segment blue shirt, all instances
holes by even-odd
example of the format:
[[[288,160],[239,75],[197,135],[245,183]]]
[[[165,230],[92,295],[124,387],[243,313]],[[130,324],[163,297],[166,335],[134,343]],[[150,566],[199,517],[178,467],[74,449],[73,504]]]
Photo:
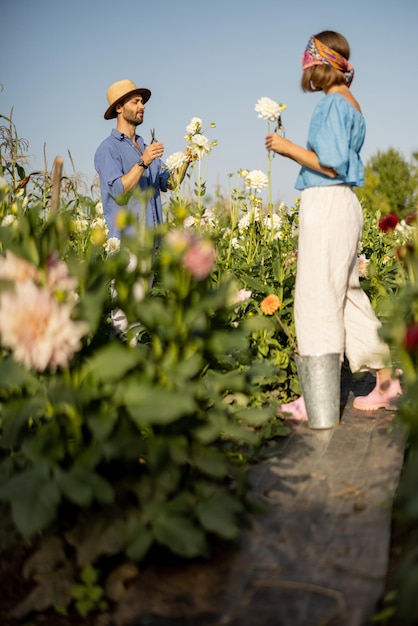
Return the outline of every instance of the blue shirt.
[[[143,173],[138,184],[138,190],[143,191],[143,200],[130,195],[128,202],[122,199],[124,192],[121,177],[129,171],[140,160],[142,155],[128,137],[116,129],[112,129],[111,135],[104,140],[97,149],[94,158],[95,169],[99,173],[101,196],[104,215],[109,231],[109,237],[121,237],[115,225],[115,218],[122,207],[133,213],[139,223],[145,206],[145,222],[148,227],[154,227],[163,222],[163,215],[161,202],[160,191],[166,192],[170,173],[160,159],[155,159]],[[142,151],[146,148],[142,137],[136,135],[136,140]]]
[[[296,181],[295,188],[301,190],[309,187],[345,184],[360,186],[364,184],[364,167],[359,154],[365,139],[365,121],[363,115],[349,103],[345,97],[337,93],[331,93],[321,99],[314,111],[310,125],[307,143],[307,149],[315,152],[322,166],[333,168],[337,172],[337,177],[331,178],[326,175],[303,166],[300,171]]]

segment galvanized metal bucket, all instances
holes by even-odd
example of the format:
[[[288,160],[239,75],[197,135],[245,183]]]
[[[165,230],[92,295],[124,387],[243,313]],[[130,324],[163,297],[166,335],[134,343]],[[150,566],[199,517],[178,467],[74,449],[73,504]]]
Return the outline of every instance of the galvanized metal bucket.
[[[326,354],[317,356],[307,356],[295,355],[295,359],[306,407],[309,427],[313,429],[329,429],[338,425],[340,418],[340,389],[341,367],[340,354]]]

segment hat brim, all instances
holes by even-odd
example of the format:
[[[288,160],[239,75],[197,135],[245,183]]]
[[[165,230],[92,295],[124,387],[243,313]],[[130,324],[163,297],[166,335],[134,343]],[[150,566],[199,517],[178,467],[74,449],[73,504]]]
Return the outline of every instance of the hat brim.
[[[104,118],[107,120],[112,119],[117,117],[116,113],[115,108],[119,103],[128,98],[137,94],[142,95],[144,105],[150,99],[151,95],[151,91],[146,88],[138,88],[126,93],[109,106],[104,114]]]

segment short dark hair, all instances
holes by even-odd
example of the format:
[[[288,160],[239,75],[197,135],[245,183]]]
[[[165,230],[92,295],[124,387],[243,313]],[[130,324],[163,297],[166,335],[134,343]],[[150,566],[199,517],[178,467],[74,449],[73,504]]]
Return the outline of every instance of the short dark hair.
[[[345,83],[345,77],[344,73],[326,64],[312,66],[305,69],[302,74],[301,83],[302,90],[306,92],[315,92],[329,89],[331,86]],[[339,33],[334,31],[326,30],[314,35],[317,39],[333,50],[341,54],[344,58],[348,60],[350,55],[350,48],[347,39]]]

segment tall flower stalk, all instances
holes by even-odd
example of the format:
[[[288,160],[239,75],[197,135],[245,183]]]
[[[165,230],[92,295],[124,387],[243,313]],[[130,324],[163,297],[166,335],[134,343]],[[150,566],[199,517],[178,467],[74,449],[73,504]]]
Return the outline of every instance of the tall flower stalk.
[[[281,114],[286,108],[285,104],[276,102],[270,98],[266,97],[262,97],[257,102],[255,106],[255,111],[258,112],[258,117],[268,121],[268,135],[271,131],[271,123],[275,122],[274,132],[276,133],[280,131],[284,134],[284,128],[281,121]],[[271,178],[271,166],[274,155],[270,150],[268,153],[268,171],[267,175],[268,179],[268,207],[270,215],[270,219],[273,220],[273,202]]]
[[[205,183],[206,173],[208,162],[206,164],[204,172],[202,172],[202,160],[204,156],[208,157],[213,147],[217,145],[217,140],[210,141],[204,134],[202,118],[194,117],[186,127],[186,134],[184,138],[189,143],[184,152],[177,152],[169,156],[166,161],[166,165],[171,174],[177,169],[184,167],[187,160],[191,157],[198,162],[197,167],[198,170],[195,179],[195,194],[197,198],[197,207],[199,215],[202,213],[202,199],[206,192]],[[176,202],[181,203],[180,183],[183,177],[179,177],[179,183],[175,188]],[[216,128],[216,123],[210,123],[209,128]],[[193,162],[192,167],[195,167]]]

